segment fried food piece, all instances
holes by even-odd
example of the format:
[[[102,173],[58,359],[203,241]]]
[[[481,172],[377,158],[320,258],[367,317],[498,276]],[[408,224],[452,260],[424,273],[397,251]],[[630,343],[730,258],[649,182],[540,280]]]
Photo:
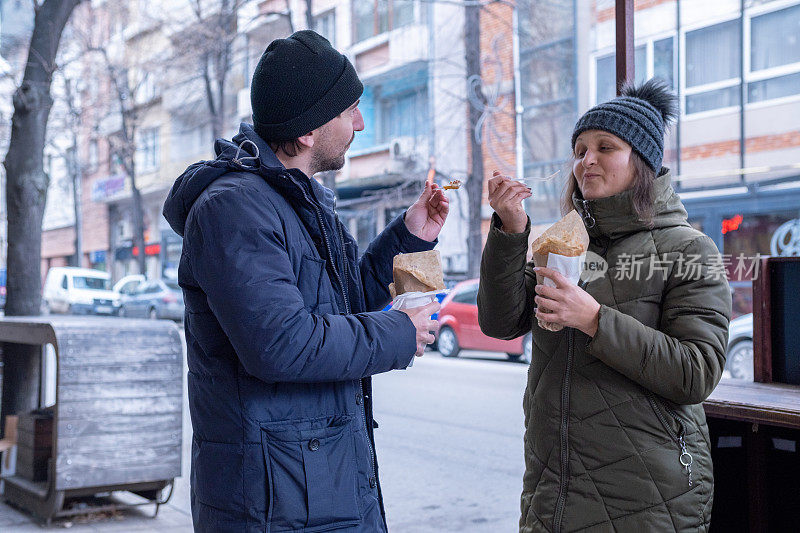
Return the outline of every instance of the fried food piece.
[[[441,188],[448,190],[452,189],[455,190],[459,189],[462,183],[460,180],[454,180],[456,179],[452,180],[447,184],[446,184]]]

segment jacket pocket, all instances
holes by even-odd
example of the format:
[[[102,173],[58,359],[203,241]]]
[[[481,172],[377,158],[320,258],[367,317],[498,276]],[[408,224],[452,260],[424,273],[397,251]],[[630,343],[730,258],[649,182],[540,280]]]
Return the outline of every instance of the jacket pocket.
[[[299,529],[309,532],[326,531],[358,524],[361,518],[357,497],[355,444],[353,436],[353,418],[347,415],[330,418],[266,424],[262,426],[262,443],[267,472],[270,499],[267,518],[269,532],[293,531]]]
[[[676,463],[684,470],[688,484],[688,488],[692,488],[694,483],[692,473],[693,457],[687,446],[685,437],[687,433],[685,423],[673,410],[659,402],[651,391],[646,391],[648,400],[655,414],[671,439],[677,447],[677,459]],[[672,425],[670,421],[678,426],[676,430]]]

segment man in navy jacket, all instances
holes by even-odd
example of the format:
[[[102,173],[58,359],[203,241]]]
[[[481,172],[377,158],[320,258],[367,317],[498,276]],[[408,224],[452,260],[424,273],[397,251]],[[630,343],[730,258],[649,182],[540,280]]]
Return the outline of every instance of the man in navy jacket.
[[[191,484],[194,530],[211,532],[346,531],[370,532],[386,530],[373,437],[371,375],[405,367],[431,342],[439,324],[429,318],[440,306],[438,302],[407,311],[380,311],[388,302],[394,254],[431,250],[448,213],[448,203],[441,190],[429,183],[416,203],[386,227],[359,259],[356,242],[336,217],[334,194],[310,177],[317,172],[340,169],[355,133],[365,127],[358,106],[363,87],[349,61],[313,31],[302,31],[269,44],[256,69],[251,89],[254,127],[244,123],[232,141],[218,140],[215,145],[216,159],[193,164],[176,181],[164,206],[164,214],[175,231],[184,237],[179,275],[186,306],[185,326],[189,368],[188,383],[193,432]]]

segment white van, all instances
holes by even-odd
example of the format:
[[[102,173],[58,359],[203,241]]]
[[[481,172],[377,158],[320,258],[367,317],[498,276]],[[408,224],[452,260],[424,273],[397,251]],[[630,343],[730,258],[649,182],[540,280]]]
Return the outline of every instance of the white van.
[[[49,269],[43,291],[43,303],[47,312],[56,313],[87,314],[116,315],[120,305],[119,295],[112,290],[110,274],[102,271],[75,267],[54,267]]]

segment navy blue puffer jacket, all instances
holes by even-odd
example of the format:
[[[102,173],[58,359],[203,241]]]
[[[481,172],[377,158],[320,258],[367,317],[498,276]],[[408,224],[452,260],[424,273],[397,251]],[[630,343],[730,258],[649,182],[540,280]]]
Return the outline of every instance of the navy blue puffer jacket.
[[[387,287],[392,279],[391,265],[394,254],[428,250],[436,244],[416,238],[406,229],[402,216],[390,223],[358,260],[357,244],[335,216],[332,192],[295,169],[284,169],[272,151],[246,123],[232,142],[216,141],[217,159],[194,164],[176,181],[164,206],[164,214],[175,231],[185,237],[178,275],[186,306],[185,321],[189,371],[188,388],[193,430],[191,482],[194,530],[221,533],[347,530],[370,533],[386,529],[374,448],[370,375],[407,367],[416,349],[415,328],[407,315],[398,311],[379,311],[390,299]]]

